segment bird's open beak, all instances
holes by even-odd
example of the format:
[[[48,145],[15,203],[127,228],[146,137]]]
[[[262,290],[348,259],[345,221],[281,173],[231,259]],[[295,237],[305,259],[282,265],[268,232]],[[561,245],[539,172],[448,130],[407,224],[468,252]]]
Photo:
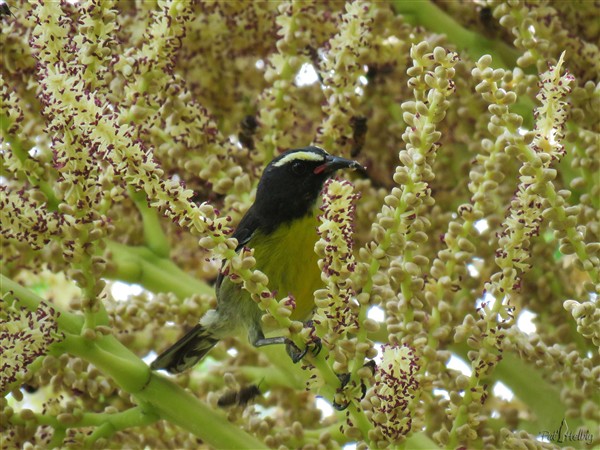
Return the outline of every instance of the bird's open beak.
[[[325,163],[318,166],[314,169],[314,174],[330,174],[340,169],[350,168],[364,173],[366,172],[365,168],[356,161],[351,160],[331,155],[328,155]]]

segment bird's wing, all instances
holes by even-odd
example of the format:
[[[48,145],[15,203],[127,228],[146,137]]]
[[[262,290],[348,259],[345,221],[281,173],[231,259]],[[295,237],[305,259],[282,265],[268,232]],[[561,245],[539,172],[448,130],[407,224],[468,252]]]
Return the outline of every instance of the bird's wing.
[[[242,219],[239,224],[232,236],[237,239],[238,245],[236,248],[236,252],[238,252],[248,243],[252,236],[259,226],[260,222],[257,216],[251,207],[246,214]]]
[[[205,329],[202,325],[198,324],[181,338],[173,345],[163,352],[152,362],[150,366],[152,370],[157,370],[164,369],[173,374],[180,373],[192,367],[202,359],[218,341],[209,331]]]
[[[237,239],[238,243],[235,251],[238,252],[248,243],[259,226],[260,222],[252,207],[251,207],[242,219],[232,236]],[[224,277],[220,270],[216,282],[216,289],[219,289]]]

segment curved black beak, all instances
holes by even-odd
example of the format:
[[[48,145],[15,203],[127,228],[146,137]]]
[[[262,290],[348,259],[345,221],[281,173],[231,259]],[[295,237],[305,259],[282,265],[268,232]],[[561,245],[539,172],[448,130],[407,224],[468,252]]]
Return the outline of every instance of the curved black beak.
[[[344,169],[348,168],[350,169],[357,170],[362,173],[366,173],[366,169],[356,161],[355,161],[340,157],[331,155],[327,155],[325,163],[318,166],[314,169],[314,174],[330,174],[340,169]]]

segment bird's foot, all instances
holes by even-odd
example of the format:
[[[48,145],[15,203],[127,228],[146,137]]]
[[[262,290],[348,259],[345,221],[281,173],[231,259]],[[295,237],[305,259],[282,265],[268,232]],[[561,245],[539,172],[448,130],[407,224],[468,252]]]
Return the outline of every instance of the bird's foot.
[[[349,382],[351,377],[351,373],[343,373],[341,374],[337,374],[337,376],[340,381],[341,385],[340,389],[343,390]],[[348,402],[343,405],[338,404],[334,399],[332,404],[333,408],[339,411],[345,410],[349,406],[350,402]],[[361,378],[360,384],[361,394],[360,400],[364,399],[367,391],[367,387]],[[374,375],[375,370],[376,364],[372,359],[363,366],[369,368]]]
[[[322,344],[320,339],[316,338],[313,342],[307,343],[304,349],[300,349],[294,342],[288,339],[286,342],[286,350],[291,359],[293,363],[297,363],[305,357],[309,350],[310,350],[313,356],[317,356],[322,348]]]

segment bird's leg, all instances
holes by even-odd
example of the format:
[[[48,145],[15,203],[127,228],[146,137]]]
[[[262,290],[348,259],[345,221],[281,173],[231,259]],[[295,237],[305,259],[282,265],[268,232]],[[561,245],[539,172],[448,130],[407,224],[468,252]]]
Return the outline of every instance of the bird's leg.
[[[286,337],[281,336],[275,337],[267,338],[263,337],[259,337],[258,339],[254,340],[253,345],[256,347],[260,347],[269,345],[286,344],[289,339]]]
[[[281,336],[276,337],[269,337],[271,338],[260,337],[253,342],[254,347],[260,347],[268,345],[285,344],[286,347],[286,351],[292,360],[293,364],[299,362],[307,353],[311,345],[309,344],[302,350],[297,347],[289,338]],[[313,355],[317,356],[322,347],[320,339],[312,344],[313,349],[312,350]]]
[[[252,343],[256,347],[260,347],[270,345],[281,344],[285,344],[286,348],[286,351],[292,360],[293,363],[296,363],[302,359],[306,354],[308,349],[308,345],[304,350],[300,350],[289,338],[281,336],[276,337],[272,337],[268,338],[262,337],[257,339]]]
[[[350,373],[338,373],[337,376],[340,381],[341,385],[341,389],[343,389],[347,384],[350,380]]]

